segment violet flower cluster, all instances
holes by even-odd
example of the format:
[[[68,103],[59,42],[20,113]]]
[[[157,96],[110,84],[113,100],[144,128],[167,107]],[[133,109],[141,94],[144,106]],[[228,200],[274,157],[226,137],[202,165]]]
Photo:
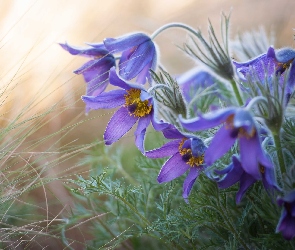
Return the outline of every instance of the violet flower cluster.
[[[289,240],[295,237],[295,191],[285,188],[283,176],[288,172],[281,144],[281,132],[287,109],[294,92],[295,80],[295,50],[288,48],[276,49],[271,46],[260,55],[246,62],[233,61],[227,43],[222,47],[216,37],[209,33],[211,47],[199,32],[183,24],[169,24],[151,34],[136,33],[116,38],[107,38],[101,43],[88,43],[88,47],[75,47],[65,43],[60,45],[72,55],[80,55],[91,59],[74,72],[83,76],[87,85],[86,92],[82,99],[86,106],[86,112],[98,109],[117,109],[108,124],[104,133],[105,144],[110,145],[119,140],[137,123],[134,134],[136,147],[148,158],[168,158],[159,171],[158,183],[169,182],[185,174],[182,195],[186,202],[189,202],[189,196],[193,191],[193,187],[199,175],[203,173],[217,183],[220,189],[228,188],[239,182],[239,189],[236,195],[236,204],[241,203],[248,189],[256,182],[261,182],[265,190],[270,196],[269,202],[273,202],[273,197],[279,196],[277,203],[282,209],[282,215],[278,221],[277,232],[281,232],[285,239]],[[164,30],[175,27],[184,28],[198,41],[202,43],[210,56],[197,56],[206,54],[198,45],[195,50],[187,45],[185,49],[202,67],[197,67],[182,75],[173,77],[178,85],[159,83],[163,77],[158,77],[155,82],[155,72],[159,69],[158,54],[154,40]],[[147,128],[151,124],[156,131],[162,132],[167,141],[164,145],[156,149],[146,150],[144,142]],[[167,93],[180,96],[186,105],[186,115],[164,104],[174,102]],[[195,100],[204,98],[216,97],[207,110],[203,110],[204,107],[194,103]],[[226,166],[222,163],[225,156],[228,160]],[[105,91],[110,83],[113,90]],[[228,72],[234,72],[225,76],[223,68]],[[226,95],[221,89],[227,89]]]

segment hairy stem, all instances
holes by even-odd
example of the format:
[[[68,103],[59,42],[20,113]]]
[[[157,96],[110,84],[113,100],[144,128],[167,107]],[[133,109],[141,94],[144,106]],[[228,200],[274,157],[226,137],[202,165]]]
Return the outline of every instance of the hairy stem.
[[[236,82],[233,80],[229,83],[231,83],[236,99],[239,105],[242,106],[244,103],[242,98],[238,87]]]
[[[282,148],[281,144],[280,135],[279,133],[273,133],[273,137],[275,146],[276,148],[278,160],[279,166],[279,170],[281,170],[276,172],[280,175],[278,176],[280,183],[281,181],[281,185],[283,185],[282,178],[282,174],[286,173],[286,171],[284,159]]]
[[[165,30],[171,28],[181,28],[186,30],[193,34],[193,35],[198,36],[199,34],[200,33],[191,27],[187,25],[180,23],[171,23],[166,25],[165,25],[161,27],[153,33],[150,37],[153,41],[160,33],[161,33]]]

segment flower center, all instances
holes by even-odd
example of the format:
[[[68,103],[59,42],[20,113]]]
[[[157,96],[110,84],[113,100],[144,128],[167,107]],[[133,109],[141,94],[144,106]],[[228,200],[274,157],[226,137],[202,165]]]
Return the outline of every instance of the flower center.
[[[143,117],[147,115],[151,112],[152,108],[152,107],[151,103],[150,106],[148,100],[142,101],[141,101],[140,97],[141,91],[142,90],[133,88],[129,90],[126,90],[127,94],[124,95],[125,101],[125,105],[127,108],[130,114],[136,117]]]
[[[263,165],[259,164],[259,169],[261,174],[264,174],[265,172],[265,167]]]
[[[256,132],[254,125],[250,133],[245,130],[245,129],[241,127],[237,128],[234,127],[233,122],[234,118],[234,114],[232,114],[226,119],[225,124],[225,128],[227,129],[231,129],[232,131],[231,135],[233,138],[240,137],[244,137],[248,139],[249,139],[255,136]]]
[[[181,155],[183,160],[191,167],[197,167],[204,164],[204,154],[198,157],[193,156],[192,151],[190,148],[183,148],[183,145],[187,138],[183,138],[179,145],[178,149],[180,154]]]
[[[279,74],[283,74],[285,71],[286,70],[289,68],[294,59],[289,60],[288,62],[284,63],[277,63],[276,70],[276,74],[281,73]]]

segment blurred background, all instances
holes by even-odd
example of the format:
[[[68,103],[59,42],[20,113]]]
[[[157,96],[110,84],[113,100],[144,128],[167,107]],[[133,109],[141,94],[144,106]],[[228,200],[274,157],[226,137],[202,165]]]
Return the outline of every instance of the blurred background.
[[[146,0],[142,1],[134,0],[89,0],[85,1],[77,0],[62,0],[40,1],[36,0],[18,1],[8,1],[0,0],[0,85],[2,102],[1,109],[0,123],[3,130],[20,112],[25,120],[50,110],[43,118],[37,129],[30,135],[28,140],[18,147],[14,153],[22,152],[25,148],[29,148],[28,143],[33,143],[50,134],[58,133],[44,142],[36,144],[26,157],[32,159],[39,153],[46,152],[55,152],[58,158],[60,148],[68,147],[72,149],[76,146],[89,144],[96,140],[102,141],[102,134],[111,114],[112,110],[93,111],[86,117],[84,113],[85,106],[79,97],[85,93],[85,85],[82,76],[75,75],[71,72],[88,60],[82,57],[75,57],[62,50],[58,43],[67,41],[70,45],[83,46],[85,42],[99,42],[108,37],[115,37],[137,31],[141,31],[150,34],[163,25],[172,22],[183,22],[195,28],[200,28],[206,35],[209,17],[218,34],[221,13],[231,14],[231,39],[235,38],[240,33],[255,30],[263,26],[268,34],[275,33],[275,48],[287,46],[294,48],[295,8],[295,0],[250,0],[246,1],[226,0],[213,1],[193,0]],[[193,61],[183,54],[176,46],[182,46],[188,39],[186,32],[178,29],[172,29],[164,32],[155,40],[160,52],[160,63],[172,74],[181,74],[195,65]],[[50,192],[45,193],[43,187],[29,194],[36,199],[40,207],[48,207],[52,215],[56,214],[64,210],[70,211],[70,207],[73,203],[73,199],[64,187],[62,181],[50,182],[47,187]],[[54,168],[42,172],[42,176],[63,176],[73,173],[83,173],[87,168],[80,168],[78,163],[83,154],[79,153],[71,155],[66,161],[57,161]],[[48,159],[38,161],[39,168],[43,169]],[[73,232],[80,241],[86,240],[80,232]],[[122,138],[120,144],[132,139],[132,132],[129,136]],[[137,151],[134,147],[130,146],[131,153]],[[56,158],[52,153],[52,162]]]

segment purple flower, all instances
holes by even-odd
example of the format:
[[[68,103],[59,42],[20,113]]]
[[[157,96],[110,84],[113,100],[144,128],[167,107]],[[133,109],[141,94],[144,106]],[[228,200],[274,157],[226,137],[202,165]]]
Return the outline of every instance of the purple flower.
[[[192,119],[186,120],[180,117],[180,122],[184,128],[190,131],[200,131],[214,127],[223,124],[212,140],[205,154],[205,162],[209,165],[213,164],[218,159],[224,155],[233,145],[238,138],[239,140],[239,144],[241,160],[241,163],[244,170],[258,180],[260,177],[259,165],[263,165],[267,168],[273,168],[271,161],[266,156],[262,148],[258,132],[253,118],[249,111],[244,108],[239,108],[231,107],[220,110],[214,111]]]
[[[237,156],[233,155],[232,157],[232,161],[225,169],[221,170],[215,170],[216,173],[220,175],[225,175],[225,177],[221,179],[217,182],[219,188],[223,189],[231,186],[238,182],[240,183],[240,187],[237,193],[236,198],[236,203],[239,204],[243,196],[250,186],[258,180],[262,180],[262,182],[266,190],[271,193],[275,190],[279,190],[275,178],[274,169],[270,168],[266,168],[262,165],[259,165],[260,177],[258,179],[247,173],[243,168],[240,161]]]
[[[115,53],[122,52],[122,54],[119,63],[119,72],[120,76],[126,80],[130,80],[137,77],[137,83],[145,84],[147,77],[150,82],[151,78],[149,71],[150,69],[155,70],[157,61],[157,55],[155,46],[153,42],[150,37],[142,33],[136,33],[121,37],[116,39],[112,38],[106,38],[104,41],[105,46],[111,53]]]
[[[291,240],[295,235],[295,192],[294,190],[284,197],[280,197],[276,200],[279,206],[283,206],[283,208],[279,222],[276,229],[276,232],[282,232],[283,237],[288,240]]]
[[[87,84],[87,88],[86,93],[87,96],[95,96],[103,92],[107,86],[108,82],[109,75],[109,71],[111,67],[115,66],[115,60],[113,56],[107,50],[103,44],[88,44],[91,46],[86,48],[80,47],[76,47],[68,45],[67,43],[64,44],[60,43],[61,47],[73,55],[79,55],[90,58],[92,59],[81,66],[81,67],[73,72],[77,74],[82,74]]]
[[[186,101],[189,102],[193,99],[199,88],[206,88],[214,84],[215,80],[212,75],[205,71],[194,68],[194,69],[191,70],[178,77],[177,80],[178,83]]]
[[[120,87],[121,89],[114,90],[102,93],[97,96],[82,96],[82,99],[86,104],[87,109],[106,109],[120,107],[111,118],[104,133],[105,144],[109,145],[118,140],[131,129],[136,122],[139,122],[135,134],[135,143],[141,152],[144,152],[144,139],[146,130],[151,121],[156,130],[160,130],[167,126],[167,124],[157,122],[154,117],[153,98],[139,85],[128,83],[119,78],[114,67],[110,71],[110,80],[111,84]]]
[[[170,127],[162,131],[164,135],[169,138],[174,139],[165,144],[160,148],[145,152],[145,155],[150,158],[160,158],[164,157],[171,156],[164,164],[161,169],[157,179],[159,183],[168,182],[182,175],[188,170],[190,170],[184,182],[183,187],[183,197],[186,201],[195,182],[201,171],[205,169],[204,154],[206,147],[201,139],[194,137],[189,138],[183,135],[178,131]]]
[[[258,76],[259,80],[263,82],[265,78],[265,72],[267,72],[270,78],[274,74],[278,75],[279,74],[281,75],[280,82],[283,82],[284,78],[284,74],[287,69],[290,68],[290,72],[289,77],[287,81],[287,88],[288,88],[287,92],[292,92],[295,84],[295,63],[293,63],[295,56],[295,50],[288,48],[283,48],[275,51],[274,48],[270,47],[267,52],[249,61],[243,63],[239,63],[234,61],[233,63],[236,67],[237,71],[240,76],[242,80],[246,80],[246,76],[254,71],[257,76]]]

